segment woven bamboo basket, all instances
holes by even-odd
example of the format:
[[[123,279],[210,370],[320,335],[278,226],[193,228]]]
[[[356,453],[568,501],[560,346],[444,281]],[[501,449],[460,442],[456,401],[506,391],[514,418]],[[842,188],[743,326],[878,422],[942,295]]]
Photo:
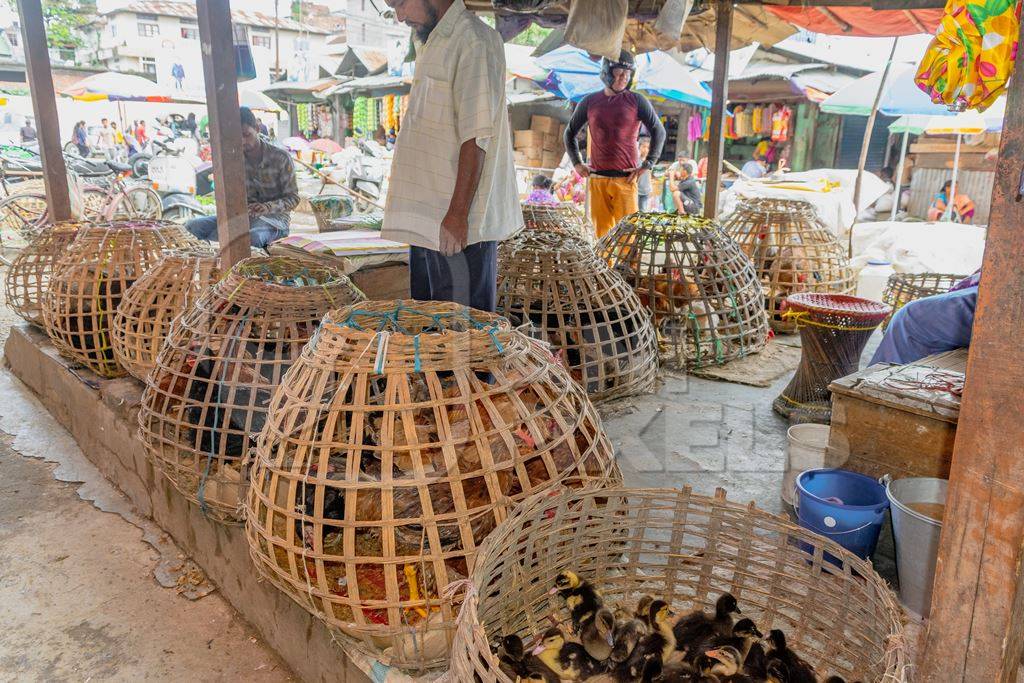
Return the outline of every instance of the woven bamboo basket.
[[[769,329],[760,286],[751,261],[714,220],[664,213],[637,213],[623,219],[597,246],[598,253],[636,290],[642,303],[652,311],[664,352],[663,358],[673,365],[697,368],[720,364],[761,350],[766,343]]]
[[[389,664],[416,671],[445,664],[457,605],[440,597],[441,587],[468,575],[477,547],[521,498],[557,483],[617,483],[621,478],[596,411],[584,393],[541,343],[511,329],[507,319],[448,303],[381,301],[332,312],[273,397],[266,428],[260,436],[247,504],[246,529],[253,560],[266,578],[323,621],[345,642]]]
[[[223,523],[240,522],[246,481],[243,463],[265,422],[271,395],[330,309],[362,300],[363,296],[340,271],[289,258],[253,257],[239,263],[211,288],[207,289],[186,312],[176,319],[148,378],[139,413],[140,435],[153,462],[185,497],[199,505],[210,518]]]
[[[6,300],[9,306],[24,320],[38,326],[44,326],[42,304],[44,295],[48,289],[51,276],[57,262],[77,235],[80,228],[86,224],[74,221],[68,221],[46,226],[13,260],[5,276]]]
[[[574,205],[567,203],[554,205],[525,203],[521,206],[526,230],[546,232],[576,237],[591,241],[593,236],[593,231],[586,218]]]
[[[882,325],[886,328],[892,315],[908,303],[918,299],[947,292],[956,284],[967,277],[967,275],[928,273],[913,274],[909,273],[895,273],[890,275],[883,295],[883,302],[892,307],[892,312]]]
[[[852,294],[855,286],[855,278],[844,248],[820,220],[811,205],[806,201],[768,198],[756,198],[742,201],[733,213],[723,220],[723,229],[738,243],[745,254],[751,259],[762,286],[770,326],[777,332],[792,333],[796,330],[794,322],[783,318],[782,305],[788,295],[797,292],[814,292]]]
[[[111,325],[118,306],[128,288],[161,259],[166,251],[195,244],[195,239],[179,225],[158,221],[135,221],[82,226],[54,268],[43,304],[44,327],[55,347],[62,355],[85,366],[102,377],[117,377],[127,373],[117,361],[111,343]]]
[[[135,378],[144,381],[156,364],[156,357],[170,330],[172,321],[191,306],[196,299],[221,276],[216,249],[204,244],[168,253],[158,264],[143,275],[127,290],[114,318],[111,331],[111,341],[116,359]]]
[[[604,603],[631,611],[643,594],[663,599],[680,615],[698,607],[713,614],[716,599],[725,591],[734,594],[744,617],[752,618],[764,634],[771,629],[783,629],[790,647],[815,667],[821,681],[831,673],[852,681],[907,681],[907,656],[900,609],[888,587],[870,565],[831,541],[754,507],[727,501],[721,489],[714,498],[694,494],[690,489],[586,489],[530,497],[481,546],[471,579],[460,586],[465,595],[451,658],[451,680],[512,683],[499,669],[488,643],[515,633],[531,645],[551,625],[550,616],[562,624],[569,620],[561,599],[548,593],[560,571],[569,570],[592,582],[603,593]]]
[[[594,402],[652,391],[656,379],[658,362],[657,339],[649,311],[644,308],[636,294],[585,242],[551,233],[527,231],[515,239],[502,243],[498,256],[497,310],[517,325],[525,325],[530,334],[551,344],[576,381],[582,385]]]

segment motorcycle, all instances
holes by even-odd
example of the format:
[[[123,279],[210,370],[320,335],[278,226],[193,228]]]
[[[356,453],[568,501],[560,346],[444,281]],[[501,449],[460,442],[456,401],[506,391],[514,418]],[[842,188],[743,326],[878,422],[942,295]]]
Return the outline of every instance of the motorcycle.
[[[198,183],[197,176],[210,164],[200,162],[197,157],[189,157],[178,154],[162,154],[150,159],[148,173],[153,188],[161,197],[164,219],[183,223],[195,217],[207,215],[207,210],[195,197]]]

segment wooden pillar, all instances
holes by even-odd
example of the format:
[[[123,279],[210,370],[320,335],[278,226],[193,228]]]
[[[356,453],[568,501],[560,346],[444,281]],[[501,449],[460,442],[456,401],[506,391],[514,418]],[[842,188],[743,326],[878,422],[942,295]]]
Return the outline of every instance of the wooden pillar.
[[[221,256],[226,268],[250,256],[249,222],[245,186],[245,176],[236,75],[236,63],[229,0],[197,0],[197,8],[212,151],[218,234]]]
[[[1024,595],[1021,564],[1024,545],[1024,422],[1021,388],[1024,384],[1024,367],[1019,358],[1019,332],[1024,329],[1024,206],[1019,186],[1024,168],[1024,78],[1018,75],[1010,80],[983,265],[953,459],[930,616],[919,663],[920,681],[1016,681],[1024,643]]]
[[[25,57],[27,77],[31,95],[39,148],[42,161],[45,189],[50,219],[54,221],[67,220],[72,217],[66,167],[61,144],[58,116],[45,28],[40,0],[18,0],[18,6]]]
[[[710,117],[707,173],[704,206],[704,217],[714,218],[718,211],[718,203],[724,153],[724,137],[725,109],[728,98],[728,79],[729,61],[733,16],[733,7],[732,0],[720,0],[716,7],[716,23],[715,56],[712,85],[712,103]]]

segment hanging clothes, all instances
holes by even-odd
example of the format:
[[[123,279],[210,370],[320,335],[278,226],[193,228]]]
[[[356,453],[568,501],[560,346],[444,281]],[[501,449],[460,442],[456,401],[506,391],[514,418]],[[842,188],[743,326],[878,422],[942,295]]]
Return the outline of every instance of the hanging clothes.
[[[789,132],[791,115],[791,111],[789,107],[783,106],[773,114],[772,118],[771,139],[775,142],[786,142],[789,137]]]
[[[1020,0],[992,0],[979,4],[962,0],[948,0],[940,25],[921,62],[915,77],[917,85],[936,102],[957,108],[988,109],[1005,90],[1007,81],[1013,69],[1017,51],[1021,8]]]

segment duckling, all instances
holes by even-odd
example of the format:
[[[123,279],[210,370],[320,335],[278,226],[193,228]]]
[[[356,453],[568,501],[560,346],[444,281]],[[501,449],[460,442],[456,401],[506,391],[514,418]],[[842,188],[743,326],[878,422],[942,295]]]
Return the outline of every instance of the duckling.
[[[788,683],[789,679],[789,675],[788,670],[784,663],[779,660],[772,660],[768,662],[767,661],[765,683]]]
[[[672,629],[672,613],[666,601],[655,599],[649,606],[649,621],[654,628],[642,638],[626,661],[616,671],[619,681],[654,680],[661,675],[664,665],[675,650],[675,639]]]
[[[527,673],[525,648],[522,639],[516,635],[508,635],[501,639],[496,647],[492,648],[497,656],[500,670],[513,680],[519,677],[524,677]]]
[[[559,661],[565,671],[578,672],[580,680],[587,680],[604,671],[604,664],[588,654],[583,644],[571,642],[565,642],[560,651]]]
[[[816,683],[817,679],[813,667],[801,658],[787,646],[785,634],[780,629],[772,629],[768,635],[769,647],[767,654],[769,663],[776,660],[784,665],[786,674],[785,682],[790,683]]]
[[[688,614],[679,619],[673,628],[678,648],[692,658],[691,655],[701,643],[715,636],[727,636],[731,635],[733,627],[732,613],[741,613],[734,596],[729,593],[724,593],[716,600],[716,607],[714,615],[710,615],[699,609]]]
[[[753,645],[763,637],[753,620],[746,618],[738,620],[733,626],[732,633],[729,637],[716,636],[706,641],[692,650],[695,655],[710,649],[726,646],[734,647],[740,652],[741,662],[745,662],[748,655]]]
[[[625,619],[616,622],[613,638],[613,646],[609,658],[611,664],[620,664],[626,661],[642,638],[646,635],[648,630],[644,621],[640,619]]]
[[[768,680],[768,666],[767,657],[764,648],[760,642],[756,642],[750,645],[744,660],[744,672],[754,680],[759,682]]]
[[[647,593],[639,599],[634,615],[635,618],[643,621],[646,625],[651,626],[648,622],[649,616],[649,607],[655,598]]]
[[[545,632],[540,642],[534,649],[531,656],[526,659],[526,672],[531,675],[539,675],[548,683],[559,683],[564,680],[577,681],[581,672],[565,665],[562,660],[563,648],[567,643],[561,630],[557,628],[551,628]]]
[[[702,671],[718,676],[720,680],[738,683],[752,683],[753,679],[744,672],[742,655],[738,649],[730,645],[720,647],[707,650],[703,656],[708,659],[712,660],[710,667],[705,670],[702,666]]]
[[[566,570],[558,574],[555,581],[555,586],[551,589],[550,594],[558,593],[565,600],[571,616],[574,633],[579,633],[581,619],[586,615],[595,612],[603,606],[603,598],[597,589],[588,581],[582,579],[574,572]]]
[[[608,608],[601,608],[585,618],[581,625],[581,642],[587,654],[594,659],[602,662],[608,659],[615,644],[614,638],[615,620],[613,613]]]

